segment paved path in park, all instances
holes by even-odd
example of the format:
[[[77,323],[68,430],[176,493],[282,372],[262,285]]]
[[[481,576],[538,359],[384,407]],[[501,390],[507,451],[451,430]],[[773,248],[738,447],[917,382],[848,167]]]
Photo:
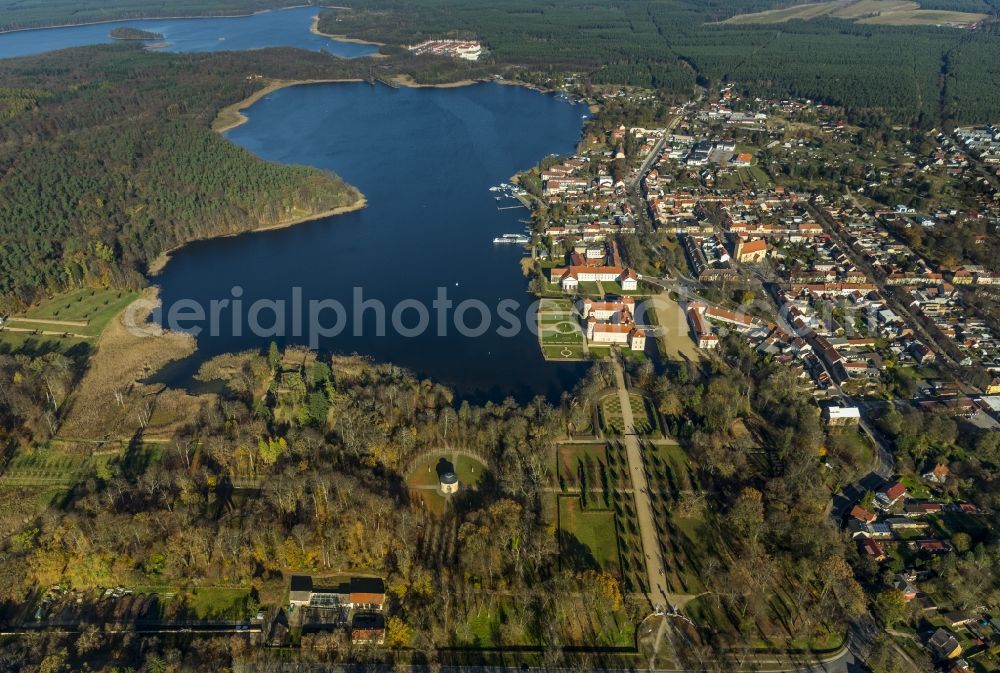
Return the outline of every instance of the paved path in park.
[[[648,595],[654,607],[658,606],[668,610],[671,604],[666,586],[667,581],[663,559],[654,518],[639,440],[636,434],[632,410],[621,364],[617,357],[612,357],[625,431],[623,437],[635,503],[646,569],[648,576]]]

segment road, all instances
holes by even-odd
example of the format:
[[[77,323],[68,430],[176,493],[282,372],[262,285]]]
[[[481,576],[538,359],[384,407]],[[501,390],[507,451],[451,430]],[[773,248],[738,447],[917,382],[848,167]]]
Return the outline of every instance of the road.
[[[681,119],[682,115],[675,115],[672,119],[666,126],[662,137],[659,139],[638,170],[629,176],[626,183],[629,188],[633,188],[638,185],[643,176],[645,176],[651,168],[653,164],[658,158],[668,137]]]
[[[625,430],[624,441],[640,533],[648,579],[648,595],[654,607],[661,607],[670,610],[671,604],[666,586],[666,577],[661,549],[659,542],[639,441],[635,431],[634,421],[621,363],[618,358],[612,358]]]

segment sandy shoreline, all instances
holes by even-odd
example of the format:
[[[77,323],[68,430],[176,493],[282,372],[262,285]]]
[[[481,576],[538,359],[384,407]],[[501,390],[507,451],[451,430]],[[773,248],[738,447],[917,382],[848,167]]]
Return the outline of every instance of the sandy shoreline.
[[[442,89],[457,88],[475,85],[483,82],[485,80],[468,79],[438,84],[424,84],[416,82],[410,75],[397,75],[390,78],[392,82],[404,87],[417,89],[422,88],[438,88]]]
[[[307,222],[360,210],[366,207],[367,203],[365,196],[360,195],[354,203],[301,217],[238,232],[227,233],[214,236],[193,239],[164,252],[151,262],[147,270],[147,276],[155,276],[159,274],[170,260],[173,253],[190,244],[198,241],[225,238],[286,228]]]
[[[336,40],[342,42],[357,44],[377,46],[384,46],[384,43],[362,40],[363,39],[349,37],[345,35],[337,35],[325,33],[319,30],[318,26],[319,20],[319,13],[312,18],[310,32],[316,35]],[[346,9],[342,7],[322,7],[319,9]]]
[[[364,81],[360,79],[342,79],[273,80],[262,89],[255,92],[246,98],[221,109],[212,124],[212,130],[218,133],[224,133],[245,123],[249,119],[241,112],[264,97],[280,89],[295,86],[309,84],[336,83],[356,83]]]

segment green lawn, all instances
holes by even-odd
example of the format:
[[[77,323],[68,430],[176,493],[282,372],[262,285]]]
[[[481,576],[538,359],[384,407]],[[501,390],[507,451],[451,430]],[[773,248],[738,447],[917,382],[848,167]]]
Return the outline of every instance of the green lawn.
[[[483,477],[486,471],[486,467],[483,462],[464,455],[459,455],[455,457],[454,465],[456,474],[459,478],[460,484],[472,487],[477,486]]]
[[[563,564],[578,569],[594,568],[608,570],[618,575],[620,571],[618,556],[617,526],[614,512],[607,510],[582,510],[578,496],[559,496],[559,508],[560,556]]]
[[[559,329],[544,329],[541,333],[541,340],[543,347],[559,346],[564,345],[582,345],[583,341],[583,334],[579,331]]]
[[[22,316],[12,316],[11,323],[15,325],[23,323],[27,327],[37,325],[39,329],[54,331],[64,330],[89,336],[98,336],[110,320],[139,296],[136,292],[100,289],[81,289],[58,295],[30,309]],[[33,320],[63,321],[69,323],[65,326],[32,322]]]
[[[156,594],[159,599],[159,618],[166,620],[243,621],[249,620],[257,613],[258,604],[251,596],[251,589],[244,587],[199,587],[183,588],[172,585],[140,585],[131,587],[138,594]]]
[[[31,487],[46,488],[73,485],[95,469],[96,463],[89,456],[67,451],[42,447],[18,451],[0,476],[0,486],[9,487]]]
[[[561,299],[545,298],[540,301],[539,311],[543,312],[554,311],[560,311],[572,315],[575,308],[572,300],[560,298]]]
[[[23,315],[11,316],[4,326],[12,329],[0,332],[0,352],[18,352],[32,354],[42,354],[50,352],[60,352],[82,360],[89,356],[94,342],[111,319],[138,297],[138,293],[125,291],[94,289],[82,289],[57,295],[30,309]],[[38,333],[24,332],[19,330],[32,330]]]
[[[579,479],[579,470],[582,465],[590,464],[593,470],[587,475],[592,484],[597,484],[599,477],[597,473],[600,464],[607,463],[606,446],[602,442],[592,444],[563,444],[558,446],[556,450],[556,475],[562,481],[571,486],[576,486]]]
[[[578,322],[576,314],[569,312],[554,312],[552,313],[545,313],[541,314],[541,322],[543,326],[561,323],[572,323],[577,324]]]
[[[568,344],[564,345],[543,346],[542,350],[546,359],[555,360],[579,360],[584,358],[583,348],[582,345],[573,345]]]
[[[79,338],[48,335],[36,335],[24,332],[0,331],[0,353],[17,353],[38,356],[53,352],[62,353],[75,359],[85,360],[93,350],[94,342]]]
[[[427,453],[406,477],[406,483],[410,490],[410,496],[413,501],[422,500],[429,511],[435,514],[444,514],[448,496],[440,495],[436,488],[439,484],[438,463],[443,459],[451,462],[460,482],[460,488],[468,488],[477,486],[483,477],[487,469],[486,465],[475,458],[450,452],[446,448]]]
[[[906,486],[909,497],[918,500],[926,500],[931,499],[933,495],[929,488],[915,475],[904,475],[900,480],[902,484]]]
[[[618,435],[624,434],[625,430],[624,420],[621,403],[617,394],[612,394],[602,399],[600,403],[601,419],[605,432]],[[629,401],[631,407],[636,433],[659,435],[657,425],[650,416],[645,400],[640,395],[630,394]]]

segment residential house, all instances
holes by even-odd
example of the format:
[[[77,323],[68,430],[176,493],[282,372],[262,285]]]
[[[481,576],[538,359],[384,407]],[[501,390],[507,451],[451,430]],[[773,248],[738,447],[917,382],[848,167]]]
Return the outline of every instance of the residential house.
[[[899,591],[907,602],[911,601],[916,598],[918,592],[916,588],[908,578],[901,574],[897,574],[894,578],[893,583],[893,587]]]
[[[924,479],[933,483],[941,484],[946,482],[949,475],[949,468],[945,465],[938,462],[932,470],[922,476]]]
[[[907,488],[902,484],[897,482],[877,491],[875,501],[882,509],[888,509],[907,496]]]
[[[293,605],[321,608],[341,608],[381,611],[385,601],[384,581],[380,578],[356,577],[340,579],[330,586],[324,587],[314,585],[313,578],[307,575],[293,575],[291,579],[289,602]]]
[[[828,426],[839,426],[856,425],[860,423],[861,417],[859,408],[855,407],[849,407],[831,406],[823,409],[823,418]]]
[[[940,659],[954,659],[961,655],[962,649],[956,637],[949,631],[943,628],[938,628],[931,637],[928,642],[928,648]]]
[[[850,516],[855,519],[863,522],[867,524],[873,524],[877,519],[877,514],[863,508],[859,505],[855,505],[850,512]]]
[[[378,613],[360,613],[354,615],[351,624],[351,639],[353,644],[373,644],[380,645],[384,643],[385,635],[385,620],[383,615]]]
[[[904,506],[904,515],[908,517],[917,517],[940,513],[944,507],[940,503],[930,502],[918,502],[914,503],[910,503]]]
[[[887,557],[884,548],[879,542],[869,538],[862,538],[859,543],[859,548],[862,553],[877,562],[883,562]]]
[[[953,549],[950,543],[940,540],[927,539],[927,540],[918,540],[915,545],[918,550],[930,554],[941,554],[948,553]]]

